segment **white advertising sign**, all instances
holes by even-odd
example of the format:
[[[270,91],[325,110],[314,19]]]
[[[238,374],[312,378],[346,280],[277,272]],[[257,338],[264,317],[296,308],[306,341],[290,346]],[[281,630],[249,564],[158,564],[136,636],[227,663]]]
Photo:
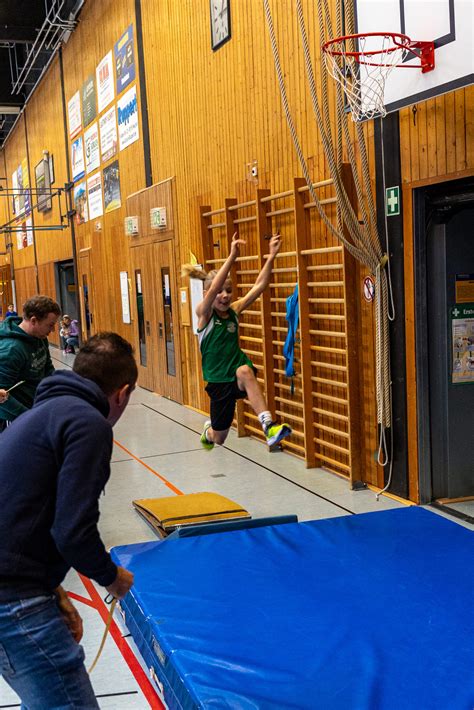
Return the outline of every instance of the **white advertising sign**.
[[[89,173],[96,169],[100,166],[99,144],[98,125],[95,121],[84,133],[85,150],[86,172]]]
[[[89,219],[94,219],[103,215],[102,183],[100,171],[97,173],[87,178],[87,188],[89,212]]]
[[[106,162],[116,154],[117,150],[117,131],[115,113],[115,106],[105,113],[100,119],[99,123],[100,143],[101,158],[102,162]]]
[[[82,127],[81,108],[81,96],[78,90],[71,98],[68,103],[69,138],[73,138],[80,132]]]
[[[101,113],[114,98],[114,76],[113,59],[112,50],[101,60],[96,69],[96,82],[97,90],[98,112]]]
[[[118,128],[119,134],[119,143],[120,151],[139,139],[138,111],[136,85],[130,89],[118,100],[117,105]]]

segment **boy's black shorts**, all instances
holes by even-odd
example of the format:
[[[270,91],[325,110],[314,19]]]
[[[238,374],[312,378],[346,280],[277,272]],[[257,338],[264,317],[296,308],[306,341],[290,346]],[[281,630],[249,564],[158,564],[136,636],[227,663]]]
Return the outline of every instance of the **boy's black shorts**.
[[[210,413],[212,430],[223,431],[231,427],[234,415],[236,401],[247,396],[245,391],[240,390],[236,379],[232,382],[214,383],[208,383],[205,389],[210,398]]]

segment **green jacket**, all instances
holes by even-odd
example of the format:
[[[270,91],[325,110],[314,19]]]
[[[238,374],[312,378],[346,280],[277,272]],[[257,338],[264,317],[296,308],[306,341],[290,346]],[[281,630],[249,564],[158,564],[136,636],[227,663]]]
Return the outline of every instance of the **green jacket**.
[[[19,317],[11,317],[0,323],[0,388],[8,389],[21,380],[25,380],[24,384],[17,387],[12,391],[7,401],[0,405],[0,420],[12,420],[32,407],[37,386],[44,377],[53,373],[54,369],[50,355],[47,340],[28,335],[19,326],[23,319]]]

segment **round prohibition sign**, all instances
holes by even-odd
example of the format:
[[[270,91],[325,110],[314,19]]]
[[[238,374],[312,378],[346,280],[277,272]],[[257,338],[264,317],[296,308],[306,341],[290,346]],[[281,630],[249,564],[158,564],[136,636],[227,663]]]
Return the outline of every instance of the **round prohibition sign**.
[[[363,291],[364,297],[367,302],[372,302],[375,297],[375,284],[373,278],[370,276],[365,276],[363,283]]]

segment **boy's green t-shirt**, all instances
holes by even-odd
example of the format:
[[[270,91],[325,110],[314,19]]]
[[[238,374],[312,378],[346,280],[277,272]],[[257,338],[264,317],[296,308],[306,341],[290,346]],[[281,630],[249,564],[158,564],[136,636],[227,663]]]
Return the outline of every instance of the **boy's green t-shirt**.
[[[198,336],[202,358],[203,378],[208,382],[232,382],[236,377],[237,368],[244,365],[254,366],[251,361],[240,348],[238,337],[238,317],[234,310],[229,309],[227,318],[221,318],[214,310],[209,321],[204,328],[198,330]]]

